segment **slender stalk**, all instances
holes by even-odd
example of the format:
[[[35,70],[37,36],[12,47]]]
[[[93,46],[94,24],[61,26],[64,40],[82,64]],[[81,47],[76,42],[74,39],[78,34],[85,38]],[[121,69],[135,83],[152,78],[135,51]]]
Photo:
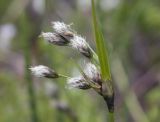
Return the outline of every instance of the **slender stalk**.
[[[38,122],[38,118],[36,108],[36,100],[35,96],[33,83],[32,80],[30,73],[28,69],[28,66],[29,68],[31,64],[31,60],[30,45],[30,40],[29,42],[26,38],[25,47],[24,45],[24,50],[25,66],[25,77],[26,81],[28,84],[28,90],[29,98],[29,102],[31,113],[31,121],[34,122]]]
[[[61,77],[66,78],[72,78],[70,77],[62,74],[58,74],[60,78]]]
[[[98,56],[96,52],[91,48],[89,44],[88,45],[89,48],[93,54],[93,58],[97,64],[98,62],[99,64]]]
[[[108,122],[114,122],[114,113],[110,113],[109,111],[108,116]]]

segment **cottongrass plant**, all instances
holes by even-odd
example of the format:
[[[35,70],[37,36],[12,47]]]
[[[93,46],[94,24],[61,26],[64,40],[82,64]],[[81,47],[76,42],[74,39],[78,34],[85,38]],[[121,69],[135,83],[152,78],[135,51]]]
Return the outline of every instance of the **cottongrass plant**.
[[[101,74],[99,70],[99,65],[96,63],[94,62],[99,62],[96,57],[97,57],[96,54],[86,41],[86,39],[79,35],[71,28],[71,24],[69,25],[64,24],[66,23],[60,22],[52,22],[52,26],[54,30],[54,32],[42,32],[40,36],[44,38],[44,40],[51,44],[53,44],[59,46],[67,46],[74,49],[75,50],[80,53],[85,57],[87,57],[83,59],[87,59],[84,70],[78,66],[76,67],[80,70],[81,74],[80,76],[73,77],[69,77],[58,73],[52,69],[42,65],[29,68],[31,69],[32,74],[38,77],[54,78],[65,77],[67,81],[66,86],[66,88],[76,88],[84,90],[91,89],[91,88],[95,90],[98,94],[102,96],[107,104],[109,111],[112,112],[114,111],[113,97],[111,97],[108,93],[108,86],[104,85],[104,83]]]

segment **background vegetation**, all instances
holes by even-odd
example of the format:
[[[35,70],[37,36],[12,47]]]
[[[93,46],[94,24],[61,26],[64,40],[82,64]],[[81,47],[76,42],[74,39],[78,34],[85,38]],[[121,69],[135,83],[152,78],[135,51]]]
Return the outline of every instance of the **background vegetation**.
[[[42,39],[38,37],[42,30],[45,31],[51,31],[51,21],[63,21],[66,23],[74,23],[73,27],[83,36],[85,36],[90,45],[95,49],[95,45],[93,39],[91,8],[91,0],[11,0],[1,0],[0,3],[0,122],[28,122],[32,121],[45,122],[102,122],[106,122],[108,112],[106,104],[101,97],[97,95],[94,91],[90,90],[88,92],[80,90],[69,90],[65,88],[65,79],[55,80],[40,79],[38,78],[35,79],[31,78],[28,68],[31,65],[36,65],[43,64],[52,68],[63,74],[67,74],[73,76],[78,73],[77,69],[75,68],[71,59],[72,58],[81,63],[83,57],[81,55],[74,51],[65,47],[59,47],[47,44]],[[97,11],[103,32],[105,41],[107,41],[107,46],[109,51],[109,55],[112,76],[115,86],[115,121],[120,122],[130,122],[132,121],[141,122],[145,121],[158,122],[160,113],[160,87],[159,89],[160,81],[160,27],[160,4],[159,0],[101,0],[96,1]]]

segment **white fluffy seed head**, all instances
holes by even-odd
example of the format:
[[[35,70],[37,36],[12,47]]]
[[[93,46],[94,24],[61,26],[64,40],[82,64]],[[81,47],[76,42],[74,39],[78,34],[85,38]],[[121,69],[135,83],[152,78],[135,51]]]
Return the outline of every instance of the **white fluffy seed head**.
[[[89,89],[90,87],[90,85],[86,82],[85,82],[83,77],[80,76],[78,77],[69,78],[67,82],[67,86],[66,87],[70,89],[73,88],[85,89]]]
[[[69,43],[69,40],[66,39],[60,35],[55,33],[47,32],[43,33],[45,32],[42,32],[41,35],[44,39],[45,40],[50,43],[61,46],[65,46],[66,45]]]
[[[50,33],[52,32],[43,33],[42,31],[41,37],[42,35],[44,39],[53,44],[61,46],[70,46],[75,49],[79,51],[82,54],[88,58],[92,58],[92,53],[90,49],[88,44],[84,38],[76,34],[76,32],[70,28],[70,25],[66,25],[65,23],[57,21],[58,22],[52,22],[53,28],[55,31],[55,33]]]
[[[70,25],[66,25],[66,24],[62,22],[56,21],[57,22],[52,22],[52,26],[55,31],[55,32],[60,33],[70,32],[71,28],[70,29]]]
[[[71,40],[70,41],[70,46],[75,49],[79,51],[81,53],[87,57],[91,57],[91,55],[92,57],[91,52],[87,43],[85,39],[82,37],[75,34]]]
[[[48,67],[42,65],[38,65],[40,66],[37,66],[29,68],[31,70],[32,74],[38,77],[45,77],[45,74],[49,74],[50,72]]]
[[[74,48],[80,50],[82,48],[87,48],[87,44],[84,38],[80,36],[76,35],[74,35],[74,36],[70,41],[70,45]]]
[[[50,32],[42,32],[40,36],[42,36],[46,41],[50,42],[54,39],[52,38],[55,38],[54,34]]]
[[[36,76],[37,77],[42,77],[53,78],[57,78],[58,76],[58,74],[53,70],[47,67],[47,66],[40,65],[38,66],[37,66],[29,68],[31,70],[32,74]]]
[[[93,64],[89,62],[89,63],[86,64],[84,72],[88,78],[92,80],[97,82],[100,78],[100,73],[96,66]]]

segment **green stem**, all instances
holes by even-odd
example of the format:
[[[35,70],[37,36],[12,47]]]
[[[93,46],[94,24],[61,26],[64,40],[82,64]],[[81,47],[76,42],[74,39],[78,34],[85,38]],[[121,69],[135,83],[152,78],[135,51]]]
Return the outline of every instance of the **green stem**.
[[[114,122],[114,113],[110,113],[109,111],[108,116],[108,122]]]
[[[71,78],[71,77],[61,74],[57,74],[60,76],[58,77],[69,78],[67,79]]]
[[[31,64],[31,60],[30,45],[30,41],[26,40],[24,48],[25,65],[25,78],[28,84],[28,90],[29,98],[29,102],[31,113],[31,121],[34,122],[38,122],[38,117],[36,109],[36,100],[35,96],[33,83],[32,80],[30,73],[28,69],[28,66],[29,68]]]

